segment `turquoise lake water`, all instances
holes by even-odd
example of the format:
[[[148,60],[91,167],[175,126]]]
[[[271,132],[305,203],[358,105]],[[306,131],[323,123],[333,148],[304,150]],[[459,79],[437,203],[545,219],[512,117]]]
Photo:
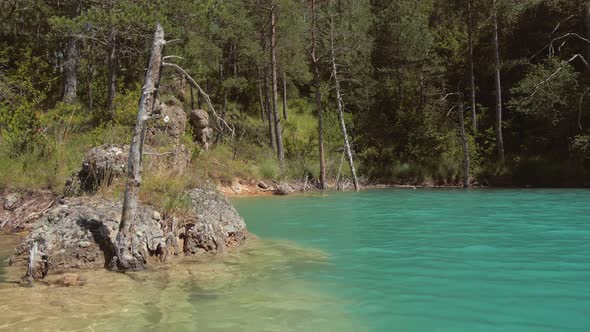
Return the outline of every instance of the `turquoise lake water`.
[[[496,332],[590,331],[590,190],[455,190],[449,189],[423,190],[399,189],[303,196],[244,198],[233,200],[250,228],[260,239],[251,239],[243,250],[214,258],[186,259],[170,266],[152,266],[151,271],[126,275],[96,270],[81,275],[87,281],[84,287],[59,287],[40,283],[31,288],[20,287],[15,282],[25,272],[2,263],[15,246],[15,238],[0,236],[0,331],[301,331]]]
[[[356,320],[369,331],[456,331],[460,332],[489,331],[590,331],[590,190],[451,190],[435,189],[431,190],[384,190],[311,196],[237,199],[235,203],[251,231],[263,238],[292,241],[300,245],[321,250],[328,255],[327,264],[311,270],[295,270],[287,277],[313,282],[320,291],[332,295],[335,301],[322,304],[326,311],[339,312]]]

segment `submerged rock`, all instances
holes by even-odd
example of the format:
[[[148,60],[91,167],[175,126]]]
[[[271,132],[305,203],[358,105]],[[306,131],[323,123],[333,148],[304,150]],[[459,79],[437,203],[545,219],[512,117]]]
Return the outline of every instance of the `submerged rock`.
[[[26,266],[29,258],[29,250],[37,243],[41,252],[46,256],[49,263],[49,273],[61,273],[76,270],[85,270],[102,268],[108,265],[115,253],[115,240],[118,230],[122,207],[122,203],[111,202],[96,198],[70,198],[61,201],[60,205],[49,211],[33,230],[19,245],[10,259],[10,265]],[[138,222],[135,226],[135,230],[140,242],[139,247],[143,248],[142,256],[146,259],[152,253],[156,252],[159,245],[164,244],[164,236],[158,221],[154,219],[155,214],[153,209],[142,205],[138,211]]]
[[[227,198],[215,190],[201,189],[194,189],[188,192],[191,201],[192,211],[192,221],[185,223],[184,241],[183,252],[188,255],[193,255],[201,253],[221,253],[227,248],[239,246],[245,242],[248,233],[244,221],[239,215]]]

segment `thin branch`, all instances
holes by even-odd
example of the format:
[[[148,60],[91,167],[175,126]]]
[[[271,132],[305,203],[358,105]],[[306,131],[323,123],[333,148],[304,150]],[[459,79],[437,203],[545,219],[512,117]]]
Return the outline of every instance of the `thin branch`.
[[[163,60],[174,59],[179,59],[184,60],[184,58],[179,56],[173,55],[167,55],[169,56],[165,56],[164,55]]]
[[[218,126],[218,130],[221,130],[221,123],[231,132],[232,139],[235,134],[235,130],[233,126],[229,125],[225,120],[218,115],[211,101],[210,97],[200,86],[184,69],[177,65],[172,63],[162,62],[163,67],[169,67],[173,68],[185,76],[188,81],[194,86],[205,99],[207,103],[209,108],[217,121]]]
[[[533,97],[538,91],[541,86],[547,83],[551,80],[568,64],[576,59],[580,59],[588,70],[590,70],[590,65],[583,56],[579,54],[574,54],[569,60],[565,61],[563,61],[561,65],[550,75],[544,80],[536,84],[534,92],[531,94],[529,98]]]
[[[551,40],[549,48],[549,55],[552,56],[554,55],[555,51],[553,44],[557,41],[564,39],[564,40],[557,49],[560,50],[570,37],[575,37],[587,43],[590,43],[589,39],[583,37],[576,33],[567,33],[563,35],[555,38]]]
[[[552,34],[554,33],[559,29],[561,24],[574,17],[574,15],[570,15],[570,16],[563,20],[559,22],[551,33]]]
[[[182,39],[171,39],[173,40],[165,41],[165,45],[169,46],[173,44],[178,43],[182,41]]]

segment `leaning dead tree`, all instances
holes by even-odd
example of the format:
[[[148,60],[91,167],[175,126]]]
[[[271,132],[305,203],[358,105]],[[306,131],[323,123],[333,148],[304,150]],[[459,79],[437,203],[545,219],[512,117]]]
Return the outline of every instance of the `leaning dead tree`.
[[[224,128],[229,130],[233,138],[235,131],[234,127],[230,125],[221,117],[217,114],[209,96],[200,86],[186,71],[176,64],[163,62],[176,56],[163,56],[163,51],[165,44],[173,42],[164,40],[164,29],[157,23],[143,87],[136,121],[130,146],[128,162],[126,188],[124,197],[123,210],[115,245],[116,251],[113,258],[109,264],[110,269],[123,271],[144,269],[146,264],[145,249],[141,247],[141,242],[134,230],[138,220],[139,196],[142,180],[141,175],[144,138],[147,127],[147,121],[151,118],[156,100],[162,67],[170,67],[176,70],[186,77],[189,82],[196,88],[207,103],[210,111],[216,119],[218,130]]]
[[[354,187],[357,192],[360,188],[354,164],[352,150],[350,144],[344,119],[344,103],[341,92],[336,61],[335,49],[334,40],[334,18],[332,15],[330,29],[331,37],[331,52],[332,74],[335,84],[334,88],[336,93],[337,101],[338,114],[341,130],[343,135],[344,145],[344,149],[350,169],[352,175]]]
[[[163,57],[163,48],[166,43],[162,26],[158,22],[154,36],[150,56],[142,90],[137,117],[130,146],[127,170],[127,176],[122,215],[116,240],[116,252],[110,264],[109,268],[123,271],[130,270],[139,270],[145,268],[146,258],[140,245],[140,241],[134,230],[138,217],[139,193],[141,185],[142,155],[147,120],[149,119],[154,108],[158,88]]]
[[[464,168],[463,177],[463,187],[468,188],[470,185],[469,179],[470,177],[470,163],[468,143],[468,139],[466,134],[464,116],[464,107],[463,94],[459,92],[455,93],[450,93],[442,98],[443,101],[452,96],[457,96],[457,103],[448,111],[447,116],[454,110],[458,109],[459,126],[462,146],[463,154],[463,164]]]

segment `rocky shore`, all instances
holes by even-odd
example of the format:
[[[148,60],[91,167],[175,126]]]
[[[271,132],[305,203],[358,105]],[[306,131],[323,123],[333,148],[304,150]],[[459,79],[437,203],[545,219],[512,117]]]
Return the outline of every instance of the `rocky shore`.
[[[118,180],[125,177],[129,147],[124,145],[103,145],[89,150],[80,167],[65,183],[63,193],[58,194],[50,191],[8,192],[0,193],[0,233],[19,234],[23,237],[9,260],[10,265],[20,267],[28,280],[42,279],[46,276],[80,271],[109,268],[117,254],[116,239],[119,230],[123,204],[122,200],[107,199],[95,193],[101,188],[109,187]],[[188,188],[183,195],[187,209],[181,214],[165,213],[145,204],[139,206],[133,232],[134,246],[139,248],[139,254],[144,263],[167,263],[186,256],[222,254],[228,250],[242,246],[249,236],[245,223],[226,197],[216,188],[205,187],[199,188]],[[204,149],[208,147],[207,125],[208,119],[196,110],[192,122],[187,120],[187,115],[175,105],[168,106],[159,102],[157,109],[160,117],[168,121],[159,121],[151,126],[146,139],[146,151],[155,151],[165,145],[169,151],[161,161],[167,169],[177,168],[181,171],[189,163],[188,151],[179,141],[187,123],[198,126],[194,132],[201,133],[194,138]]]

